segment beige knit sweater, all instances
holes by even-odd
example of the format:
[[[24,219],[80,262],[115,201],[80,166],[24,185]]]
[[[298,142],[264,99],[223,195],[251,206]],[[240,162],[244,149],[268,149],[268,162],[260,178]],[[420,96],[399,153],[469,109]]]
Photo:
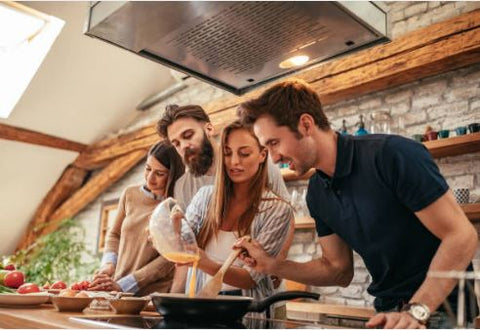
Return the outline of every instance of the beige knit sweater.
[[[174,272],[174,264],[159,255],[147,238],[146,228],[151,214],[160,201],[148,197],[140,188],[140,186],[132,186],[125,189],[119,201],[117,216],[113,225],[107,236],[105,252],[112,252],[117,253],[118,257],[114,278],[115,281],[132,273],[136,280],[139,290],[138,294],[143,296],[155,292],[168,292],[170,288]]]

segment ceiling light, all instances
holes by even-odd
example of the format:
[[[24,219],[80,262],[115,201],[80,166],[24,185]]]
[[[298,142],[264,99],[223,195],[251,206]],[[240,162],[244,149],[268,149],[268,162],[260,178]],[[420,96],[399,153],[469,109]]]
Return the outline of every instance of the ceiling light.
[[[283,69],[287,69],[305,64],[306,63],[309,61],[309,57],[305,55],[298,55],[300,56],[295,56],[283,61],[279,64],[279,67]]]

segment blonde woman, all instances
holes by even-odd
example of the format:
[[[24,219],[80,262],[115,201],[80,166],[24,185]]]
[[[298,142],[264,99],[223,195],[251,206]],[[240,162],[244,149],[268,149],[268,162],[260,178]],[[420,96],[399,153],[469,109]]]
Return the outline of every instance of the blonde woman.
[[[217,160],[215,185],[201,188],[192,200],[186,211],[185,217],[196,234],[201,256],[198,265],[196,291],[200,291],[210,277],[216,273],[232,250],[232,246],[240,236],[249,235],[258,242],[271,256],[278,256],[287,241],[287,251],[291,240],[289,231],[293,217],[293,210],[289,204],[267,188],[268,175],[267,162],[267,150],[260,145],[252,130],[243,126],[237,121],[224,128],[221,139],[221,156]],[[270,295],[276,290],[271,276],[258,273],[238,261],[226,272],[221,293],[227,295],[243,295],[260,299]],[[190,272],[186,280],[189,284]],[[183,277],[177,275],[176,280]]]

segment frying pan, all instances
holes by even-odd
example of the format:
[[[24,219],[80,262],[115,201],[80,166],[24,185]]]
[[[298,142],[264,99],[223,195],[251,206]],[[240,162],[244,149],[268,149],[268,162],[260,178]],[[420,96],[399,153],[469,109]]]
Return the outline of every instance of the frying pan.
[[[234,321],[239,319],[249,312],[262,312],[268,307],[274,303],[280,301],[298,298],[309,298],[318,300],[320,294],[301,291],[287,291],[275,294],[262,300],[256,301],[252,297],[236,296],[217,296],[217,298],[190,298],[183,294],[161,293],[155,293],[151,294],[152,301],[157,311],[166,318],[177,319],[192,319],[197,321],[202,320]]]

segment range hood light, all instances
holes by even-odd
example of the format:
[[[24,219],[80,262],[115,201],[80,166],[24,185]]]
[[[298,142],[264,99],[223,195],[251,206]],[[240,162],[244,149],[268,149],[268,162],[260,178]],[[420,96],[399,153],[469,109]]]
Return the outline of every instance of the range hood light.
[[[309,57],[305,55],[299,55],[290,58],[286,60],[281,62],[279,65],[279,67],[283,69],[287,69],[305,64],[306,63],[309,61]]]

